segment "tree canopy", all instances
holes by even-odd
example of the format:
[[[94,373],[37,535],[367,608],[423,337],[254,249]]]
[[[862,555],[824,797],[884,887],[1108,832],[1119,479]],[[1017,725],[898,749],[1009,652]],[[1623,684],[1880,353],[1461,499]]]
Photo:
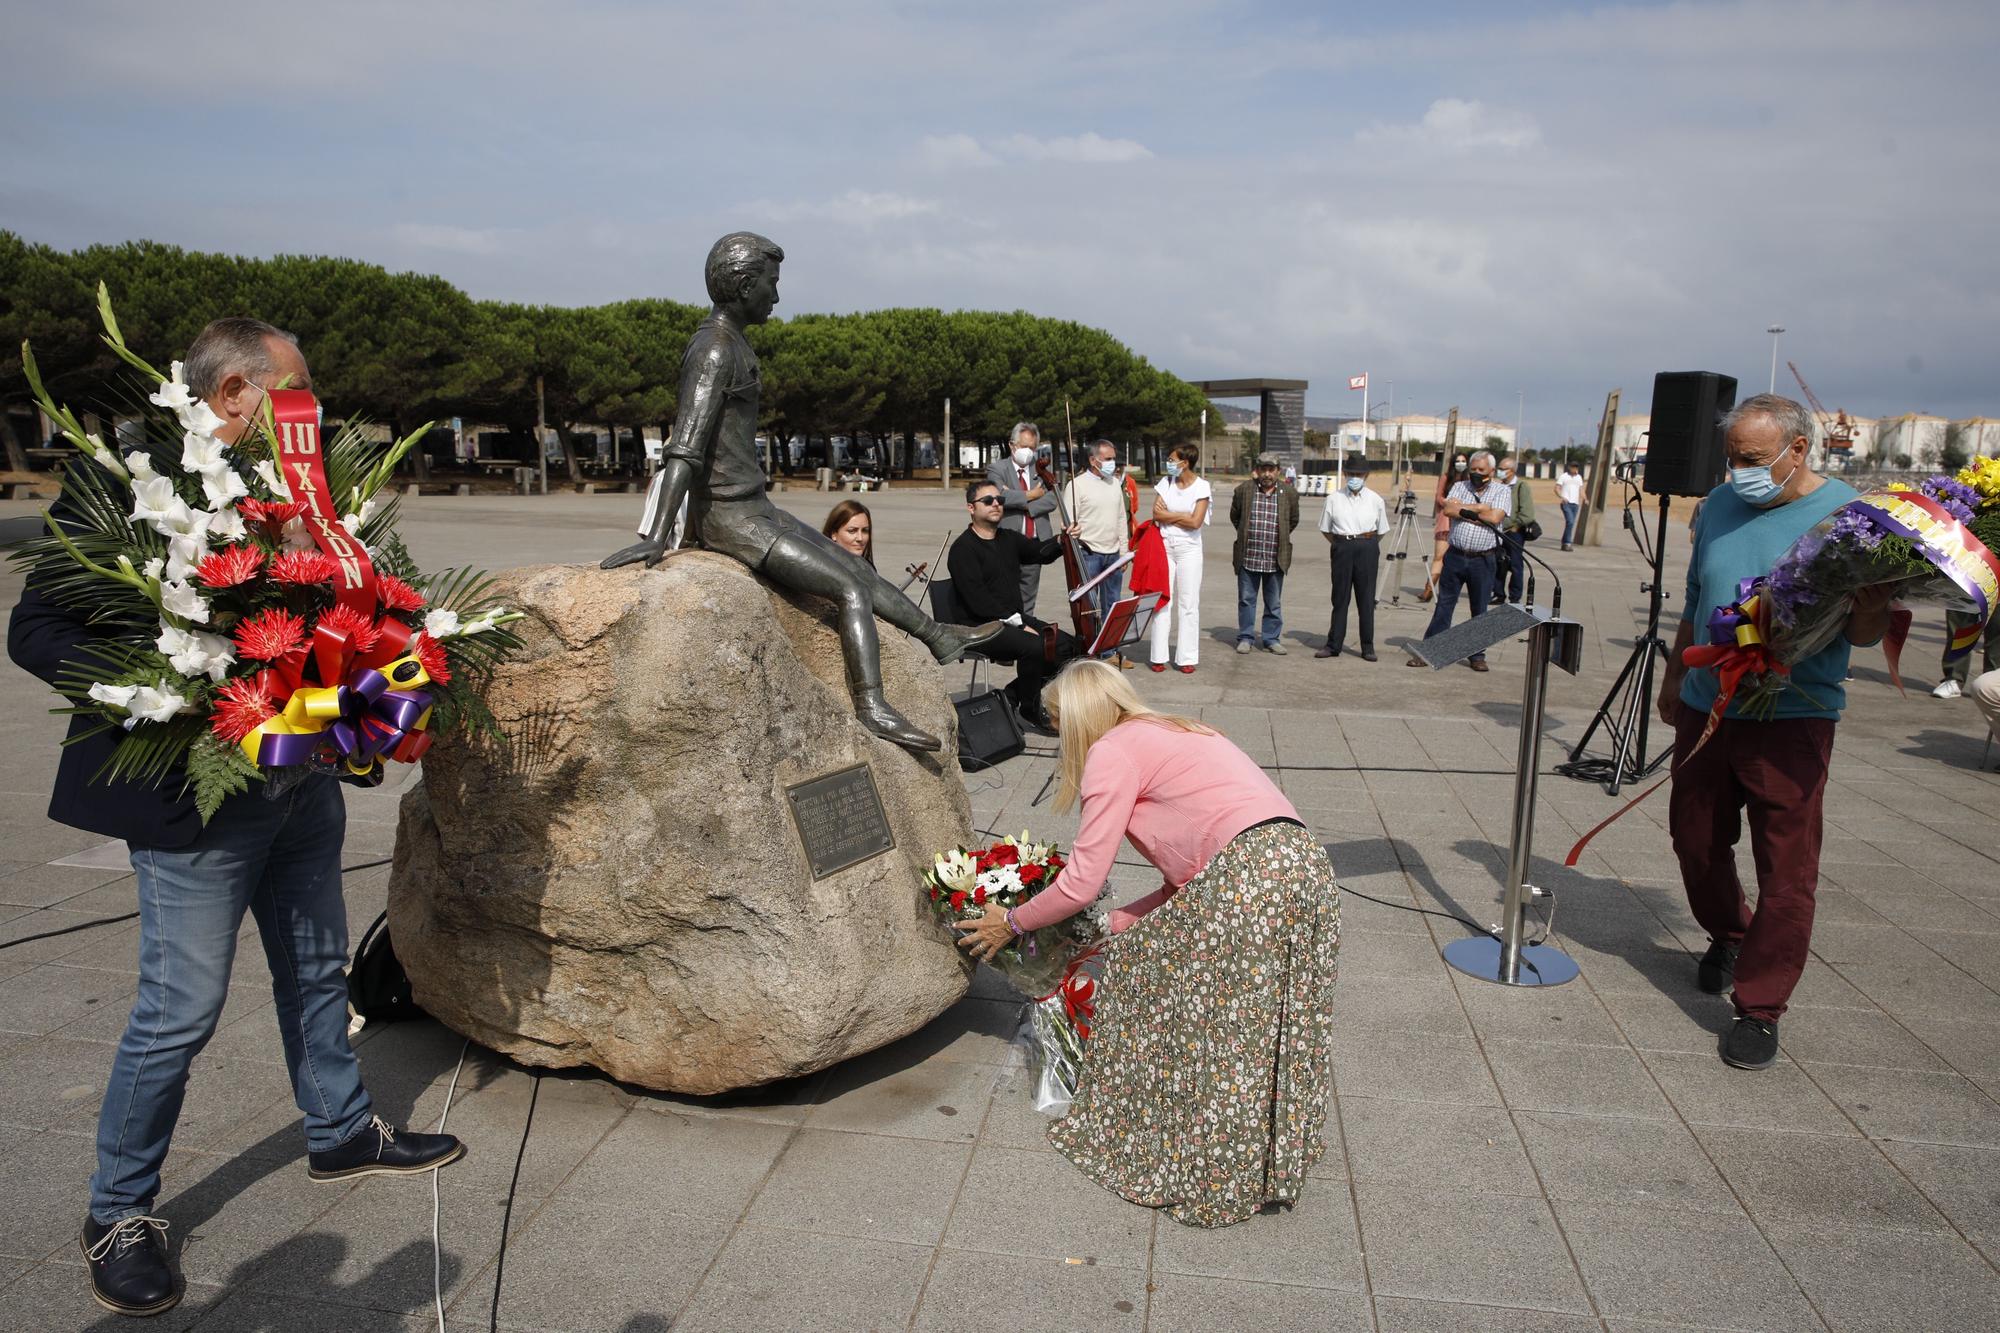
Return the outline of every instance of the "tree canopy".
[[[538,383],[550,425],[635,429],[672,423],[681,350],[706,308],[653,298],[571,309],[477,300],[437,276],[393,272],[356,260],[288,255],[257,259],[203,253],[143,240],[63,252],[0,230],[0,406],[28,400],[19,348],[29,340],[50,392],[83,408],[106,401],[121,367],[98,339],[94,290],[106,283],[130,346],[157,365],[178,359],[204,324],[225,314],[250,314],[296,333],[311,364],[318,393],[338,415],[366,416],[404,431],[427,419],[457,417],[523,430],[536,420]],[[944,399],[954,401],[954,435],[971,442],[998,442],[1018,420],[1039,420],[1047,438],[1061,439],[1061,405],[1069,400],[1076,436],[1150,445],[1194,437],[1205,401],[1198,389],[1150,364],[1101,329],[1029,314],[901,308],[841,315],[799,315],[752,330],[763,374],[763,424],[780,434],[841,434],[907,439],[940,426]]]

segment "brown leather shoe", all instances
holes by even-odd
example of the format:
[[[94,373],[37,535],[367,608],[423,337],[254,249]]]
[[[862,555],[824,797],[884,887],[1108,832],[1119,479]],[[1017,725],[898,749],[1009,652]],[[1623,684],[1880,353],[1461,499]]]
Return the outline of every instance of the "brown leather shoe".
[[[1483,673],[1487,672],[1489,669],[1487,662],[1482,659],[1475,658],[1470,660],[1468,664],[1473,671]]]
[[[1342,651],[1339,647],[1329,644],[1316,651],[1314,657],[1319,659],[1338,657]]]

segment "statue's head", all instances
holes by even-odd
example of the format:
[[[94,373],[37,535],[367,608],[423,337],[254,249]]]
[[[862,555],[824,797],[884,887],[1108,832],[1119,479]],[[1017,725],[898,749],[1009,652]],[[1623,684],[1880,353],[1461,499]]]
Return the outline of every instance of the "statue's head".
[[[777,303],[778,269],[785,256],[783,250],[771,240],[751,232],[734,232],[720,238],[710,249],[704,270],[708,295],[718,308],[731,308],[749,323],[760,323],[767,319]]]

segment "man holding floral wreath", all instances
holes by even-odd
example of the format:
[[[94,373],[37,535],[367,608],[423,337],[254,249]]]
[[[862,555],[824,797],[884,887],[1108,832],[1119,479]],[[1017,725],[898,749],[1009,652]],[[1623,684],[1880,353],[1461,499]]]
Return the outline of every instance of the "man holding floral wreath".
[[[1842,638],[1795,664],[1768,717],[1748,716],[1736,700],[1702,744],[1720,683],[1713,667],[1688,668],[1681,658],[1708,613],[1737,601],[1739,581],[1762,576],[1814,525],[1857,497],[1851,486],[1815,474],[1807,463],[1813,424],[1805,409],[1786,397],[1768,394],[1748,398],[1724,419],[1729,476],[1704,500],[1696,527],[1678,636],[1662,679],[1657,709],[1676,732],[1669,829],[1692,912],[1712,940],[1696,972],[1699,987],[1714,995],[1733,989],[1736,1018],[1720,1049],[1724,1062],[1745,1069],[1765,1069],[1777,1058],[1777,1025],[1805,965],[1813,920],[1822,834],[1822,801],[1851,648],[1877,643],[1888,628],[1889,586],[1869,588],[1857,596]],[[1760,889],[1754,913],[1746,903],[1733,857],[1746,809]]]
[[[79,714],[59,763],[49,814],[59,822],[129,843],[140,917],[137,996],[114,1058],[100,1113],[90,1205],[80,1238],[98,1304],[119,1314],[152,1316],[180,1300],[167,1260],[166,1221],[150,1215],[192,1064],[219,1024],[243,915],[254,915],[272,974],[277,1023],[306,1135],[310,1176],[317,1180],[428,1172],[464,1155],[455,1137],[395,1131],[375,1114],[347,1035],[347,923],[340,883],[346,812],[337,780],[317,773],[282,791],[260,787],[227,799],[204,826],[191,794],[129,781],[93,781],[122,734]],[[292,337],[261,321],[237,317],[212,322],[190,346],[183,374],[158,401],[180,410],[191,450],[234,446],[251,427],[271,389],[310,389],[310,371]],[[67,664],[87,654],[96,634],[78,611],[46,595],[32,574],[9,625],[9,656],[53,687]]]

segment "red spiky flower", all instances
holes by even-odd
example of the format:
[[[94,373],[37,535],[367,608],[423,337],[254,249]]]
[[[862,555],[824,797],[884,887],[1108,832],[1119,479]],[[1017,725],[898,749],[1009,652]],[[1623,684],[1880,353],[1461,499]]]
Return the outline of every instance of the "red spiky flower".
[[[303,619],[281,608],[269,608],[239,624],[233,637],[240,657],[262,661],[274,661],[304,645],[306,636]]]
[[[263,501],[251,498],[238,501],[237,510],[246,522],[258,528],[268,537],[274,539],[287,522],[307,512],[307,506],[302,503],[294,502]]]
[[[377,592],[381,607],[388,611],[411,611],[421,609],[424,604],[423,596],[402,579],[390,574],[377,574]]]
[[[336,605],[318,616],[317,628],[346,633],[351,648],[358,653],[367,653],[377,646],[381,634],[369,616],[346,605]]]
[[[214,552],[202,560],[195,570],[195,578],[208,587],[218,589],[238,586],[257,576],[262,571],[263,555],[257,548],[247,545],[236,545]]]
[[[231,679],[218,690],[211,723],[214,733],[231,744],[238,743],[258,726],[281,711],[278,694],[282,687],[274,672],[260,671],[252,675]]]
[[[338,572],[338,566],[332,557],[318,550],[286,552],[273,558],[269,567],[270,577],[278,583],[301,585],[330,584]]]
[[[442,644],[425,632],[420,631],[412,641],[410,651],[416,656],[433,683],[442,686],[450,683],[451,675],[448,658]]]

